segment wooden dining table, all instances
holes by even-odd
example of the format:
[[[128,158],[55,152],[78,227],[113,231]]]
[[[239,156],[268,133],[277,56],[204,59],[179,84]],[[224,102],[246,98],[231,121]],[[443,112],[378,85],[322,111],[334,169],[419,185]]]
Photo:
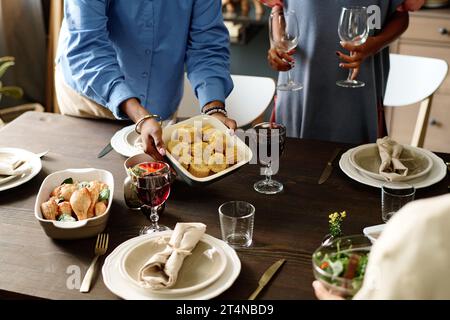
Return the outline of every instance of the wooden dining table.
[[[276,195],[263,195],[254,191],[253,184],[261,178],[259,165],[247,165],[226,178],[207,186],[191,187],[181,181],[175,181],[160,222],[173,228],[177,222],[204,222],[207,226],[207,233],[217,238],[221,237],[218,212],[218,207],[223,203],[233,200],[242,200],[252,203],[256,207],[253,243],[249,248],[237,250],[242,266],[241,272],[232,286],[220,295],[218,299],[247,299],[256,288],[260,277],[268,267],[281,258],[286,259],[286,263],[261,293],[259,299],[314,299],[314,293],[311,284],[314,279],[311,258],[312,254],[320,245],[323,238],[328,232],[328,214],[338,211],[347,211],[347,217],[343,224],[344,235],[362,234],[363,227],[381,224],[381,199],[380,190],[357,183],[346,176],[340,169],[336,159],[331,177],[322,185],[318,185],[318,180],[327,162],[337,147],[348,149],[352,145],[289,138],[287,142],[276,179],[284,183],[284,191]],[[0,298],[87,299],[118,299],[105,286],[100,272],[89,293],[82,293],[69,284],[70,266],[79,266],[83,276],[94,256],[95,237],[81,240],[54,240],[47,237],[34,215],[34,205],[39,188],[45,177],[52,172],[72,168],[96,168],[105,169],[113,173],[115,181],[115,189],[111,211],[106,231],[111,236],[107,255],[121,243],[137,235],[139,227],[149,223],[146,217],[138,211],[129,210],[124,201],[123,184],[126,174],[123,165],[126,158],[114,151],[99,159],[97,155],[109,142],[114,133],[129,123],[110,121],[90,120],[45,113],[28,112],[0,130],[0,147],[18,147],[37,153],[48,150],[48,154],[42,159],[43,167],[40,173],[29,182],[10,190],[0,192]],[[416,198],[431,197],[447,193],[450,180],[448,175],[444,180],[428,188],[417,190]],[[446,161],[450,161],[450,154],[438,154]]]

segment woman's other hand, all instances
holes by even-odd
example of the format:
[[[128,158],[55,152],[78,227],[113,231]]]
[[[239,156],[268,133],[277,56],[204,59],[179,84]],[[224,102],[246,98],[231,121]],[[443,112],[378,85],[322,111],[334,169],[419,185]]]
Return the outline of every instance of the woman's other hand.
[[[318,281],[314,281],[313,284],[312,283],[317,299],[322,300],[344,300],[341,296],[334,294],[329,291],[325,288],[323,284]]]
[[[260,0],[258,1],[265,5],[271,7],[279,6],[282,7],[283,5],[283,0]]]
[[[294,50],[288,53],[286,53],[280,50],[275,48],[271,48],[268,52],[268,57],[267,57],[269,65],[275,70],[278,71],[283,71],[283,72],[291,70],[294,66],[295,59],[291,56],[295,52]]]
[[[367,58],[374,55],[381,49],[379,43],[375,37],[369,37],[366,42],[362,45],[356,46],[349,43],[341,42],[341,46],[352,53],[349,55],[339,51],[335,52],[341,60],[339,67],[346,69],[353,69],[352,80],[356,79],[359,73],[361,65]]]
[[[420,9],[425,3],[425,0],[405,0],[403,4],[399,6],[397,10],[402,12],[409,11],[416,11]]]
[[[162,139],[162,129],[159,122],[153,118],[149,118],[140,122],[139,126],[139,130],[141,133],[141,138],[143,143],[144,151],[155,159],[161,161],[165,155],[165,148],[164,143]],[[126,100],[121,103],[121,109],[124,113],[128,115],[133,122],[137,123],[146,116],[150,113],[144,108],[136,98],[132,98]]]

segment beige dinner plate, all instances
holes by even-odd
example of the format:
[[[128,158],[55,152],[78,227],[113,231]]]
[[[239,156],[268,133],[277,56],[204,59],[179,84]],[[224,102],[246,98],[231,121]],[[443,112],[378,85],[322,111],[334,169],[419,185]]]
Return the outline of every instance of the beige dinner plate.
[[[175,286],[171,288],[155,290],[151,289],[144,289],[163,294],[187,294],[201,289],[209,285],[218,279],[224,272],[226,265],[226,258],[225,253],[222,248],[215,245],[209,238],[204,236],[195,247],[191,255],[187,256],[179,272]],[[170,235],[173,231],[164,232],[164,236],[146,239],[131,246],[123,256],[120,269],[124,277],[139,287],[139,272],[150,257],[159,252],[163,251],[170,239]]]
[[[22,165],[20,172],[17,176],[0,176],[0,192],[14,188],[19,186],[29,181],[37,175],[41,171],[42,167],[41,159],[35,154],[26,150],[17,148],[0,148],[0,154],[5,155],[10,155],[19,159],[26,161],[26,163]]]
[[[385,181],[385,177],[379,173],[379,168],[381,164],[381,158],[380,158],[377,144],[367,144],[354,148],[350,154],[350,162],[357,170],[370,177],[378,180]],[[429,155],[421,149],[409,146],[404,146],[404,148],[400,158],[401,162],[408,168],[408,175],[396,181],[406,181],[413,180],[428,174],[432,170],[433,162]]]

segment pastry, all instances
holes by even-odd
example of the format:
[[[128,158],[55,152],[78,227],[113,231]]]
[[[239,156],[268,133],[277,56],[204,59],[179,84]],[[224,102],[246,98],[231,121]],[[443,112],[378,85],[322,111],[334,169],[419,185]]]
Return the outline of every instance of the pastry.
[[[190,165],[192,161],[192,156],[188,154],[185,154],[178,159],[178,160],[183,167],[187,170],[188,170]]]
[[[190,154],[190,150],[191,148],[190,144],[189,144],[182,142],[183,143],[178,143],[173,149],[171,153],[176,159],[178,159],[184,155],[186,154]]]
[[[201,178],[207,177],[209,176],[210,170],[208,166],[203,163],[199,164],[191,163],[189,167],[189,172],[196,177]]]
[[[216,173],[220,172],[226,169],[227,167],[227,165],[225,157],[222,153],[215,153],[209,158],[208,162],[208,166],[210,170]]]

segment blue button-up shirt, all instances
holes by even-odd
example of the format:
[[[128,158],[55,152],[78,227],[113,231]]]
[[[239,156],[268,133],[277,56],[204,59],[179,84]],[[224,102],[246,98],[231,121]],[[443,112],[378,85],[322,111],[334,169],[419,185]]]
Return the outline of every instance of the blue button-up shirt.
[[[144,107],[152,113],[160,115],[164,119],[169,118],[176,110],[183,94],[184,71],[186,66],[189,79],[201,106],[216,100],[224,102],[233,86],[229,70],[230,61],[228,32],[224,25],[221,10],[221,0],[65,0],[65,16],[61,31],[57,60],[67,84],[81,94],[110,109],[117,118],[126,118],[118,106],[125,100],[134,97],[139,99]]]

